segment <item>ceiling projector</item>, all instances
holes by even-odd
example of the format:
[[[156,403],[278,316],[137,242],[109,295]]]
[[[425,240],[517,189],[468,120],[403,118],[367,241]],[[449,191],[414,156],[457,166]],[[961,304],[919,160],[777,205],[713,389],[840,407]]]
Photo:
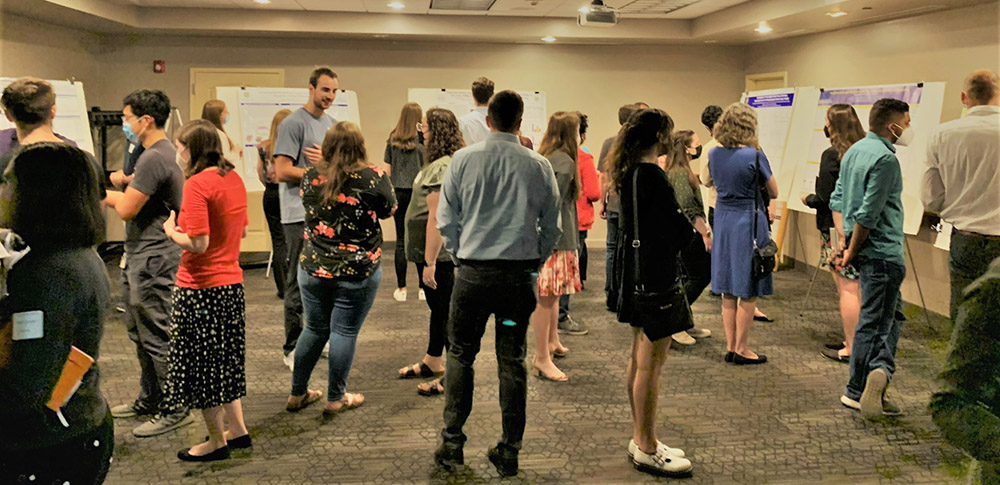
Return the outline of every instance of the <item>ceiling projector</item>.
[[[613,27],[619,23],[620,18],[618,13],[614,8],[606,6],[602,0],[594,0],[592,4],[584,9],[581,9],[578,19],[578,25],[589,27]]]

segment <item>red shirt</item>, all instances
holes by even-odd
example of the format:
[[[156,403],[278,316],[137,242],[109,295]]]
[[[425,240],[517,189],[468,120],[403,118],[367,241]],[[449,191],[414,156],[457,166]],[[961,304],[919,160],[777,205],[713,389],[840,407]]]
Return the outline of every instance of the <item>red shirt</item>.
[[[240,246],[244,228],[248,224],[246,189],[242,178],[232,169],[223,177],[215,170],[207,170],[190,177],[184,184],[181,211],[177,219],[178,230],[183,230],[189,237],[209,235],[209,245],[205,252],[200,254],[183,251],[175,285],[185,288],[202,289],[243,283],[243,275],[239,263]]]
[[[601,199],[601,191],[597,173],[594,162],[594,157],[580,148],[578,151],[578,165],[580,173],[581,187],[580,195],[577,202],[578,224],[578,229],[581,231],[590,230],[595,220],[593,203]]]

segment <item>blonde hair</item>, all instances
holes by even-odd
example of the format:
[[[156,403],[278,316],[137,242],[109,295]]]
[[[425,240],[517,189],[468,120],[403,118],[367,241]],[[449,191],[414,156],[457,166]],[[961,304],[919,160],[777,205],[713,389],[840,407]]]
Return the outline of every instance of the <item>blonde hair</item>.
[[[201,119],[206,120],[212,124],[215,128],[224,133],[226,133],[222,121],[222,114],[226,109],[226,105],[224,101],[216,99],[213,99],[208,101],[204,104]],[[236,147],[232,140],[228,138],[228,134],[226,134],[230,151],[235,151]]]
[[[269,137],[266,144],[266,163],[272,163],[273,158],[274,146],[277,139],[278,129],[281,123],[291,114],[291,110],[287,109],[282,109],[273,116],[269,132]]]
[[[733,103],[726,108],[713,129],[713,136],[724,148],[735,148],[741,146],[758,148],[757,125],[757,114],[753,108],[743,103]]]
[[[558,150],[564,152],[573,159],[574,179],[571,189],[574,201],[579,197],[581,185],[578,164],[578,140],[580,119],[577,113],[560,111],[555,113],[550,117],[545,134],[541,142],[538,153],[543,156],[548,157]]]
[[[404,105],[401,111],[400,117],[395,128],[390,132],[389,139],[390,144],[405,151],[411,151],[417,148],[418,140],[418,136],[416,126],[421,120],[422,116],[422,110],[421,105],[411,102]]]
[[[322,200],[324,204],[331,204],[336,201],[350,173],[361,171],[368,166],[364,137],[359,127],[351,122],[343,121],[335,124],[326,133],[322,147],[322,161],[316,165],[318,170],[326,173],[327,181],[322,190]]]

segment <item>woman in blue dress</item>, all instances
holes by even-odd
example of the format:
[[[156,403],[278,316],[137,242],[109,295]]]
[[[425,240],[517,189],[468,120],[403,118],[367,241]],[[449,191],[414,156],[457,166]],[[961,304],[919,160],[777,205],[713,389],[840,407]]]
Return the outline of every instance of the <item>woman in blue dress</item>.
[[[766,356],[757,354],[748,348],[748,338],[756,308],[757,297],[774,293],[771,274],[756,279],[752,274],[752,257],[754,249],[754,217],[757,222],[757,245],[762,247],[770,239],[767,212],[768,200],[777,197],[777,185],[766,157],[759,147],[757,136],[757,117],[754,109],[744,103],[734,103],[727,108],[714,128],[714,137],[722,145],[709,152],[709,170],[718,192],[715,216],[715,237],[712,254],[712,290],[723,295],[722,308],[727,344],[726,361],[738,365],[766,363]]]

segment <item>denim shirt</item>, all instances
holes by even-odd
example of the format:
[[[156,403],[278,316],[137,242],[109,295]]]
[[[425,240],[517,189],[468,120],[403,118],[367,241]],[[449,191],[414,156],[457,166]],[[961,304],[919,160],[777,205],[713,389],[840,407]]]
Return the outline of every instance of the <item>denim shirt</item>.
[[[484,141],[457,151],[443,181],[437,217],[445,248],[459,259],[476,260],[546,260],[551,254],[560,235],[560,199],[555,176],[549,161],[535,152],[523,147],[516,136],[508,133],[491,133]]]
[[[845,238],[850,239],[855,223],[869,229],[869,236],[859,249],[858,256],[869,259],[881,259],[901,265],[905,264],[903,246],[904,242],[903,225],[904,216],[901,195],[903,185],[901,171],[894,147],[889,140],[869,131],[866,136],[848,149],[841,162],[840,176],[830,200],[830,210],[842,213]]]

